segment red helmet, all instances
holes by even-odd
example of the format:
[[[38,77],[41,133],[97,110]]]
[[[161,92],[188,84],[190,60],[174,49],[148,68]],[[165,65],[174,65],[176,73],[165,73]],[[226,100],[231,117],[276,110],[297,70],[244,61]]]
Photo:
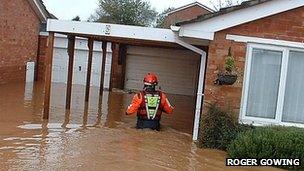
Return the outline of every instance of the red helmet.
[[[143,82],[145,83],[143,84],[150,85],[157,85],[158,83],[158,79],[156,75],[152,73],[148,73],[144,78]]]

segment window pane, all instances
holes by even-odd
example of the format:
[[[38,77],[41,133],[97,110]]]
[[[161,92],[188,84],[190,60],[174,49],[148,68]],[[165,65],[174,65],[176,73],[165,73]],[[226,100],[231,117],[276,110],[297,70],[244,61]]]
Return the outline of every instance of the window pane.
[[[302,52],[290,51],[288,67],[287,78],[285,93],[284,104],[283,112],[282,121],[286,122],[303,123],[304,123],[304,69],[304,52]]]
[[[282,53],[281,51],[275,51],[260,49],[253,49],[252,56],[251,69],[250,73],[249,88],[246,115],[247,116],[275,119],[277,103],[279,86],[281,69]]]

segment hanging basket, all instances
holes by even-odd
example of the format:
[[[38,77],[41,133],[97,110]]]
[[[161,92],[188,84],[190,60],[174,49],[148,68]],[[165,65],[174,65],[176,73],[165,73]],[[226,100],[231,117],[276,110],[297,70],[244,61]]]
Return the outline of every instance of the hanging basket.
[[[238,78],[236,74],[232,74],[225,73],[221,74],[218,74],[218,78],[215,82],[215,84],[222,85],[232,85],[236,82],[237,78]]]

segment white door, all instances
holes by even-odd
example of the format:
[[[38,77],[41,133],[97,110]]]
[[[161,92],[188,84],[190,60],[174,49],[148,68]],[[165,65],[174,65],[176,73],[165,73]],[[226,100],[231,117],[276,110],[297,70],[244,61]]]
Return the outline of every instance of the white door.
[[[196,91],[196,87],[199,68],[199,55],[188,50],[183,50],[160,48],[129,46],[127,53],[126,68],[125,85],[125,89],[138,90],[143,89],[143,79],[145,75],[149,72],[156,73],[159,79],[159,85],[162,90],[168,93],[175,94],[185,95],[189,95],[194,96]]]
[[[67,42],[67,38],[60,36],[55,38],[55,46],[54,50],[53,63],[52,82],[61,83],[67,83],[68,65]],[[73,78],[73,84],[86,85],[88,55],[87,40],[83,39],[76,39],[76,44],[74,57]],[[100,86],[101,69],[102,55],[101,46],[101,42],[94,42],[94,48],[92,65],[91,86]],[[112,53],[108,51],[106,60],[105,75],[104,82],[105,80],[105,88],[109,88],[111,67]],[[110,43],[108,46],[110,47]]]

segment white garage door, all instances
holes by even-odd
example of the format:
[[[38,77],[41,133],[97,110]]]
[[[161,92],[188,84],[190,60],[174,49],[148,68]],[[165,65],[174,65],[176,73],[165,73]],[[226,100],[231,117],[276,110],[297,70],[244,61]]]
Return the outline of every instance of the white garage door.
[[[188,50],[180,50],[160,48],[141,47],[133,46],[128,46],[127,57],[125,83],[125,89],[137,90],[141,90],[143,86],[143,77],[149,72],[156,73],[159,78],[159,85],[162,90],[168,93],[174,94],[189,95],[194,96],[196,91],[196,87],[198,74],[199,62],[199,56],[195,53]]]
[[[67,83],[68,64],[67,43],[68,41],[66,37],[60,36],[55,39],[53,63],[52,82],[61,83]],[[76,42],[74,62],[73,80],[73,84],[86,85],[87,65],[88,59],[88,55],[87,40],[83,39],[77,39]],[[101,42],[94,42],[94,49],[92,67],[91,86],[100,86],[101,64],[102,59]],[[110,80],[111,60],[112,54],[109,47],[108,50],[106,62],[105,81],[105,88],[109,88]],[[110,45],[107,46],[110,47]]]

